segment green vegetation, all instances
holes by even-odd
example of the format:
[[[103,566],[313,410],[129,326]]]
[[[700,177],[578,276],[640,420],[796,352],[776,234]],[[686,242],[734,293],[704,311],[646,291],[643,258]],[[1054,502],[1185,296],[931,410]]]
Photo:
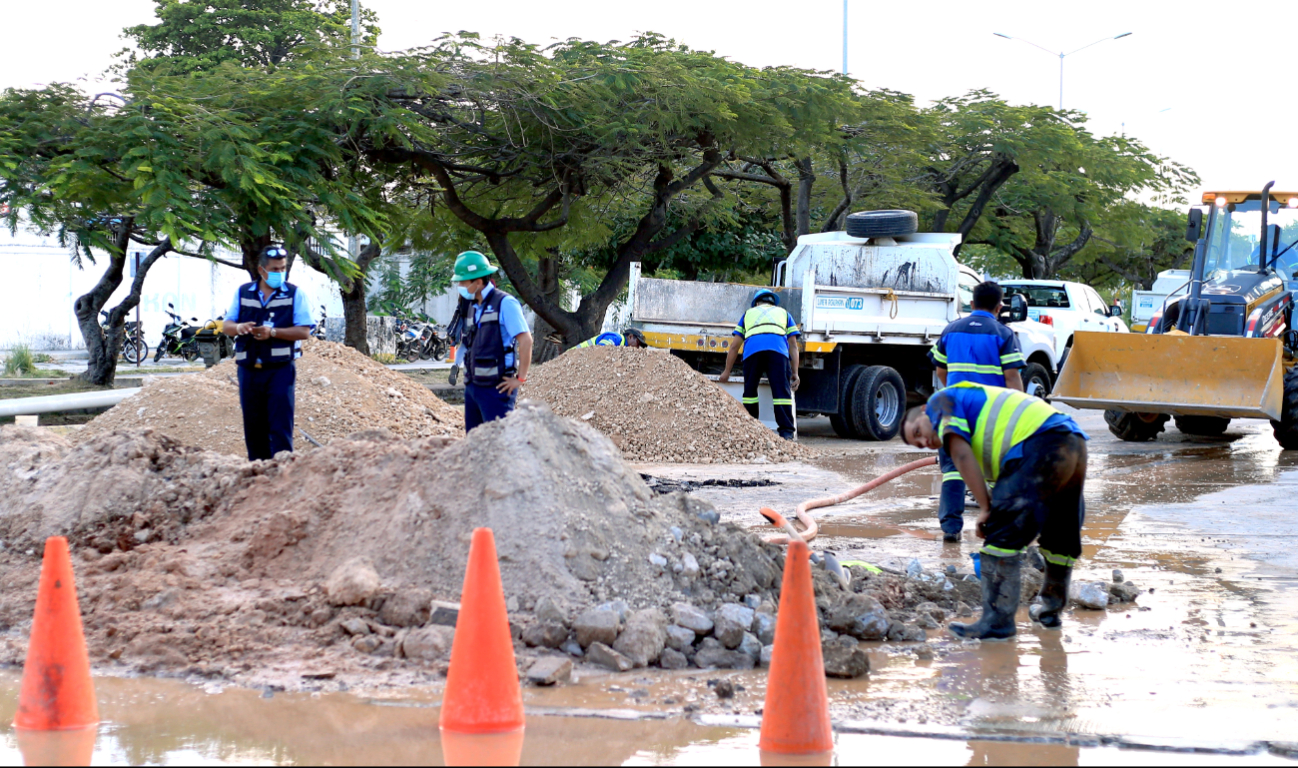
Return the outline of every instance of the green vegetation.
[[[4,363],[4,372],[7,377],[31,376],[38,370],[35,366],[35,360],[30,348],[25,345],[18,345],[11,350]]]

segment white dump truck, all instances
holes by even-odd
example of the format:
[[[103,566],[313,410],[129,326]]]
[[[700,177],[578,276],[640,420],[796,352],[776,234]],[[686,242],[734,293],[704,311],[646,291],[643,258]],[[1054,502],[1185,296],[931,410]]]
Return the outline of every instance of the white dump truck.
[[[1152,291],[1132,290],[1132,317],[1131,332],[1143,333],[1147,330],[1148,324],[1154,315],[1164,309],[1166,304],[1174,302],[1176,298],[1187,293],[1190,281],[1190,270],[1165,270],[1160,272],[1152,285]]]
[[[841,232],[801,236],[794,250],[776,268],[773,288],[802,331],[801,385],[795,396],[797,413],[828,415],[839,436],[885,441],[897,436],[908,400],[916,403],[934,391],[934,369],[926,356],[948,323],[971,311],[972,290],[982,279],[953,257],[959,234],[927,233],[869,238]],[[636,268],[632,273],[629,297],[632,324],[643,331],[650,346],[669,349],[700,372],[714,376],[721,372],[736,322],[749,307],[754,291],[763,286],[642,278]],[[1052,329],[1027,319],[1026,305],[1019,299],[1010,320],[1029,364],[1023,379],[1035,394],[1047,395],[1057,370]],[[768,389],[762,393],[762,421],[773,424]]]

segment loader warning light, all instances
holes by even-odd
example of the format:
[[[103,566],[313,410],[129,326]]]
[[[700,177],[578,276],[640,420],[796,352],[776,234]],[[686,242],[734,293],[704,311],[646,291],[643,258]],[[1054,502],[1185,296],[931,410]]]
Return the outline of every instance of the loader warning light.
[[[1215,201],[1215,205],[1218,207],[1224,207],[1229,203],[1225,196],[1218,196]]]
[[[1298,197],[1290,197],[1287,202],[1287,208],[1298,208]]]

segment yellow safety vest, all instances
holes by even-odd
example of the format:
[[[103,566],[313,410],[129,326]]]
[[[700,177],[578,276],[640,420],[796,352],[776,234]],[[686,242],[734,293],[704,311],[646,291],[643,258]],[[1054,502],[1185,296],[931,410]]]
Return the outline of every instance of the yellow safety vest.
[[[966,382],[961,382],[951,386],[962,388],[980,388],[986,392],[987,399],[978,415],[973,431],[972,450],[987,481],[997,481],[1004,457],[1015,446],[1033,436],[1049,417],[1061,413],[1040,399],[1015,390]]]
[[[759,334],[775,334],[783,337],[787,335],[789,313],[781,307],[765,304],[761,304],[747,310],[743,318],[743,337],[746,339]]]
[[[589,348],[597,346],[626,346],[625,338],[620,334],[610,332],[587,340],[579,344],[577,348]]]

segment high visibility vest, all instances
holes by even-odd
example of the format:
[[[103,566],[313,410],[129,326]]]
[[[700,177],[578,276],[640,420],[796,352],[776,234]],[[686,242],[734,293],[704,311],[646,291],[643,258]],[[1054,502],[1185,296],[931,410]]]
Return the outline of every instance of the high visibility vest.
[[[998,479],[1004,457],[1015,446],[1033,436],[1045,421],[1059,412],[1042,400],[1015,390],[987,386],[970,382],[962,382],[952,386],[962,388],[981,388],[987,393],[987,399],[979,413],[972,431],[972,450],[986,479],[993,482]]]
[[[745,339],[761,334],[774,334],[782,337],[787,335],[789,312],[777,306],[766,304],[760,304],[746,311],[743,318],[744,334]]]
[[[294,327],[293,308],[297,289],[293,284],[285,283],[274,293],[266,304],[262,305],[259,283],[253,282],[241,286],[238,294],[240,302],[238,316],[228,319],[235,323],[252,322],[259,326],[268,325],[281,329]],[[249,335],[235,337],[235,360],[237,365],[244,367],[267,367],[291,364],[299,355],[297,342],[275,338],[258,340]]]
[[[626,341],[622,334],[614,332],[608,332],[587,340],[579,344],[577,348],[588,348],[598,346],[626,346]]]

